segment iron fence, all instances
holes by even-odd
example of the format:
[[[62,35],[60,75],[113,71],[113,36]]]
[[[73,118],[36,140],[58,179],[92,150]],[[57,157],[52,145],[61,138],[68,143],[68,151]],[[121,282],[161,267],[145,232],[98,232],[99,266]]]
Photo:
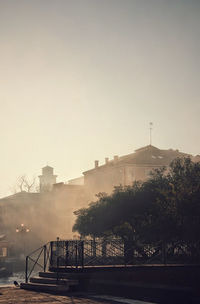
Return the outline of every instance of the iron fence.
[[[95,240],[62,240],[52,241],[39,248],[26,257],[25,279],[27,283],[32,273],[39,270],[47,271],[51,268],[57,268],[57,280],[59,280],[59,272],[61,268],[79,268],[99,266],[122,266],[126,267],[130,265],[159,264],[200,264],[200,243],[172,242],[168,243],[164,242],[160,242],[156,244],[145,244],[137,242],[124,241],[121,239],[97,239]]]
[[[51,242],[51,252],[50,267],[76,267],[95,266],[120,265],[124,266],[128,265],[145,264],[155,264],[192,263],[200,263],[200,243],[190,244],[183,242],[172,242],[170,243],[160,242],[156,244],[144,244],[137,242],[124,241],[120,239],[113,239],[111,240],[101,239],[95,240],[77,240],[55,241]]]

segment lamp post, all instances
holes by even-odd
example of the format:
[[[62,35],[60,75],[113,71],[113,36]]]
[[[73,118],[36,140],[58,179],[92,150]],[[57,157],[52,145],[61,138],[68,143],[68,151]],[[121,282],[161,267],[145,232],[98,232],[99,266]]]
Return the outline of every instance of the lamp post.
[[[26,239],[26,233],[29,233],[30,231],[31,230],[27,227],[22,223],[21,225],[20,223],[20,226],[16,228],[16,233],[20,234],[21,236],[21,242],[23,242],[23,253],[25,257],[26,249],[25,251]]]

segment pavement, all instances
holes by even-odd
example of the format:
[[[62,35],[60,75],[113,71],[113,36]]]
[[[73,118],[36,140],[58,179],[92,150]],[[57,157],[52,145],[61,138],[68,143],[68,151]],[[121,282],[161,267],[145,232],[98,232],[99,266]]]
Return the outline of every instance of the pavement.
[[[131,300],[129,301],[125,299],[108,297],[98,298],[98,296],[91,297],[91,296],[76,294],[64,296],[62,295],[57,295],[51,294],[20,289],[21,288],[14,287],[8,286],[10,287],[0,287],[0,304],[43,304],[41,303],[49,304],[47,303],[56,304],[60,303],[71,304],[104,304],[109,303],[113,304],[120,303],[147,304],[147,302],[140,301],[136,300]]]

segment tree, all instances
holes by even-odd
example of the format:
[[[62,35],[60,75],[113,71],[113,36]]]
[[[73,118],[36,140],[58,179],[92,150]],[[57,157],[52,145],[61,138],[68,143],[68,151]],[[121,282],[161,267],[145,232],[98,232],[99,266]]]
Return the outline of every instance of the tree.
[[[145,242],[172,241],[180,240],[189,241],[198,241],[199,237],[200,221],[200,163],[193,163],[189,157],[184,159],[176,159],[170,165],[169,169],[163,168],[154,171],[148,181],[141,183],[136,181],[132,186],[124,187],[116,187],[111,196],[104,193],[99,193],[97,202],[90,203],[89,207],[74,212],[77,217],[73,230],[78,232],[83,235],[103,236],[108,235],[116,235],[126,239]]]
[[[25,175],[21,175],[17,180],[16,184],[11,191],[15,193],[19,192],[23,192],[24,191],[29,193],[32,192],[38,192],[38,188],[39,189],[36,181],[36,177],[32,177],[32,179],[29,178]]]

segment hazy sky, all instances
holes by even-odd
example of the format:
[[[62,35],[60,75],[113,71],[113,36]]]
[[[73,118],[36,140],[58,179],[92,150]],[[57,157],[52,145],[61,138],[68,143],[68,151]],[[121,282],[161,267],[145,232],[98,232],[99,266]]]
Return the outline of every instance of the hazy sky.
[[[104,158],[127,154],[142,146],[149,144],[149,122],[154,122],[153,145],[165,149],[172,148],[194,154],[200,154],[200,76],[200,0],[14,0],[0,0],[0,128],[1,138],[0,161],[0,197],[9,194],[9,189],[15,184],[17,177],[25,173],[29,176],[40,174],[42,167],[48,164],[54,167],[59,181],[63,181],[80,176],[82,172],[93,167],[94,160],[99,159],[102,164]]]

